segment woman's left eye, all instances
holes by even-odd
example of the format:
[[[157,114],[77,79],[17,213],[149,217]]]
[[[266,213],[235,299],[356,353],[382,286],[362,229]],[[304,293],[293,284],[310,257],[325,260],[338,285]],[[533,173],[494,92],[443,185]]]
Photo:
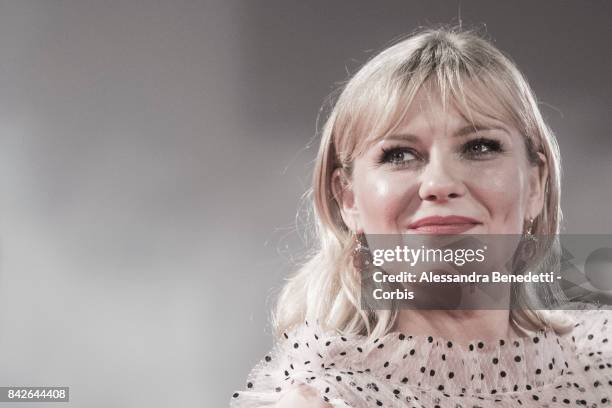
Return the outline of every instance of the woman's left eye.
[[[462,147],[462,154],[478,158],[490,155],[495,153],[499,153],[503,151],[502,145],[499,141],[492,139],[482,138],[478,138],[480,139],[475,139],[468,142]]]

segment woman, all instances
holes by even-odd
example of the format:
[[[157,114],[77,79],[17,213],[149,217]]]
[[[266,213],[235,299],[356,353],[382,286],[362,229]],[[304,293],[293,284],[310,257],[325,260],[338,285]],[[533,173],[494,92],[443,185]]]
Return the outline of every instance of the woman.
[[[559,153],[555,138],[543,120],[531,89],[512,62],[486,41],[471,33],[441,29],[421,32],[386,49],[363,66],[345,86],[326,122],[316,163],[312,193],[320,243],[319,251],[288,281],[279,299],[275,322],[280,337],[274,349],[251,372],[245,390],[233,394],[233,407],[324,407],[355,406],[431,407],[604,406],[612,396],[612,367],[607,335],[608,312],[601,310],[554,312],[530,309],[525,297],[523,308],[500,310],[361,310],[359,299],[362,243],[366,234],[491,234],[556,235],[561,221]]]

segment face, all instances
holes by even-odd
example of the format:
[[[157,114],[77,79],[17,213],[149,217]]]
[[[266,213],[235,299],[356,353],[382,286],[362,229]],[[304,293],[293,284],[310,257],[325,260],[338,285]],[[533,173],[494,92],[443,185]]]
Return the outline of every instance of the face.
[[[535,166],[528,162],[524,140],[517,130],[501,121],[480,115],[468,120],[455,108],[449,105],[445,111],[437,98],[429,98],[425,91],[421,91],[416,96],[404,120],[393,133],[371,145],[363,154],[354,160],[351,180],[343,180],[339,169],[334,174],[334,192],[341,205],[344,222],[355,232],[370,234],[461,234],[521,234],[526,220],[536,217],[542,209],[544,198],[544,187],[547,176],[546,164]]]

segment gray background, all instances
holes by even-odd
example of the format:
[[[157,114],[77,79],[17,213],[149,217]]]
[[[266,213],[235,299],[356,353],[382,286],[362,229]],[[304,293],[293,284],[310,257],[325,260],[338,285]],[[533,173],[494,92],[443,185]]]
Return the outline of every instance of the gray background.
[[[523,68],[543,104],[544,114],[558,135],[564,159],[564,206],[567,232],[611,233],[609,206],[612,195],[612,141],[610,133],[611,80],[610,25],[611,1],[461,1],[365,1],[104,1],[17,0],[0,2],[0,385],[70,385],[71,407],[227,406],[232,390],[243,388],[247,372],[271,346],[269,312],[284,276],[304,247],[295,221],[302,193],[307,189],[317,142],[311,143],[318,109],[335,85],[393,39],[422,25],[457,22],[459,7],[464,25],[480,27]]]

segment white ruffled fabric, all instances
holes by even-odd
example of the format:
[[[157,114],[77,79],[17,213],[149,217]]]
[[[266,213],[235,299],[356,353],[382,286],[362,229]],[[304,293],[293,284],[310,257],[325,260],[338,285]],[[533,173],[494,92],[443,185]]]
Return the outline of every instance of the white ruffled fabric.
[[[234,393],[229,404],[233,408],[273,407],[284,391],[298,384],[306,384],[318,391],[322,399],[334,407],[416,407],[420,408],[499,407],[603,407],[611,405],[612,391],[612,334],[609,327],[612,322],[612,311],[600,309],[566,311],[576,323],[570,334],[559,335],[550,330],[537,333],[534,337],[492,342],[475,341],[468,346],[461,346],[445,339],[429,336],[415,336],[394,332],[370,342],[363,336],[343,336],[323,331],[319,325],[307,322],[285,335],[251,372],[248,377],[245,390]]]

